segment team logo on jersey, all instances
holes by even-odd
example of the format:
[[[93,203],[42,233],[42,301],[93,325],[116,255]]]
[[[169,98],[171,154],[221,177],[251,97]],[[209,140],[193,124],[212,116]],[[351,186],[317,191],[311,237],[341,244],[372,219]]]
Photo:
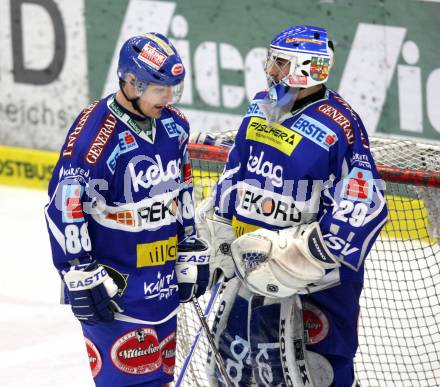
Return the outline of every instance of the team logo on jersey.
[[[85,220],[83,211],[82,206],[81,198],[84,190],[83,186],[76,184],[67,184],[62,187],[62,219],[63,223],[73,223],[82,222]]]
[[[291,128],[302,133],[306,137],[322,148],[328,151],[329,149],[337,140],[336,134],[320,122],[305,114],[302,114],[293,124]]]
[[[312,304],[304,302],[303,307],[303,314],[304,328],[306,335],[307,344],[316,344],[320,342],[325,339],[328,335],[329,331],[329,322],[326,316],[319,308]]]
[[[153,282],[148,283],[144,282],[144,298],[149,299],[166,300],[170,298],[174,294],[178,291],[178,286],[175,279],[175,272],[174,270],[169,274],[163,275],[159,270],[157,273],[157,280]]]
[[[127,333],[115,341],[111,348],[110,354],[114,366],[123,372],[136,375],[152,373],[161,367],[162,361],[160,344],[155,329],[146,327],[134,330]]]
[[[156,153],[154,160],[146,156],[139,156],[136,161],[134,158],[127,166],[131,177],[134,191],[138,193],[141,187],[145,189],[158,185],[163,182],[169,182],[171,183],[169,188],[175,188],[172,183],[179,182],[181,175],[181,166],[182,162],[181,159],[171,159],[164,167],[161,156]],[[151,162],[146,169],[136,172],[135,167],[135,161],[139,162],[145,160]]]
[[[163,340],[161,341],[160,346],[162,351],[163,371],[170,375],[174,374],[175,361],[176,351],[176,334],[174,331]]]
[[[149,243],[141,244],[136,245],[137,253],[137,260],[136,267],[157,266],[164,265],[168,261],[172,261],[176,260],[177,254],[177,237],[173,236],[165,240],[161,240]]]
[[[343,182],[342,193],[342,197],[352,200],[357,201],[371,202],[373,193],[373,176],[371,171],[359,168],[353,168],[348,175],[344,178]]]
[[[134,136],[130,131],[126,130],[118,135],[118,145],[116,146],[107,160],[107,165],[112,174],[115,172],[116,162],[120,155],[128,152],[139,147]]]
[[[283,187],[283,166],[275,164],[267,160],[263,161],[265,153],[262,150],[258,156],[253,154],[253,148],[251,144],[249,158],[247,164],[247,170],[269,180],[273,186],[278,187]]]
[[[249,123],[246,132],[246,139],[251,140],[265,144],[274,148],[289,156],[290,156],[299,143],[302,139],[302,135],[277,123],[269,123],[264,119],[257,117],[252,117]]]
[[[92,341],[86,337],[84,337],[86,345],[86,348],[88,356],[90,368],[91,368],[92,376],[94,378],[98,375],[102,368],[102,359],[98,349]]]

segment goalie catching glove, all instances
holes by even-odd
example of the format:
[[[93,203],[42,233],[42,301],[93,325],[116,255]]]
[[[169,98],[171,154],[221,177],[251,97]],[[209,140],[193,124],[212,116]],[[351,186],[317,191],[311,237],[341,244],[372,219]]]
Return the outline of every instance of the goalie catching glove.
[[[207,240],[211,247],[211,256],[209,280],[208,288],[212,288],[213,284],[215,284],[222,273],[223,273],[226,281],[235,275],[235,268],[232,258],[231,243],[237,238],[230,222],[226,219],[215,214],[214,211],[214,203],[212,197],[206,197],[196,209],[195,220],[198,235]]]
[[[248,288],[258,294],[269,297],[278,298],[287,297],[295,294],[313,284],[318,282],[324,277],[326,269],[332,269],[340,266],[328,249],[325,243],[318,223],[314,223],[297,226],[275,231],[260,229],[242,236],[232,243],[231,247],[233,259],[236,266],[236,273]]]
[[[179,289],[179,297],[181,303],[189,302],[194,296],[198,297],[203,294],[206,290],[209,280],[210,247],[207,241],[201,238],[193,237],[188,237],[178,244],[178,250],[177,259],[175,267]]]
[[[72,266],[68,272],[64,275],[63,279],[68,290],[68,295],[72,310],[74,314],[78,319],[86,324],[92,325],[101,322],[110,322],[114,320],[114,313],[123,311],[123,304],[118,291],[118,287],[115,282],[103,266],[99,266],[95,261],[89,264]]]

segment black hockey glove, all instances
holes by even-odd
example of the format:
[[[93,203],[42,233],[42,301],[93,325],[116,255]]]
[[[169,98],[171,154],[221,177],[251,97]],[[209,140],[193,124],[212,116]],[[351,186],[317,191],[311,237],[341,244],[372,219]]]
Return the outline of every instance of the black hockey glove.
[[[64,276],[64,281],[68,290],[69,299],[73,313],[81,322],[91,325],[101,322],[109,322],[114,320],[114,313],[123,311],[123,303],[118,292],[118,287],[107,271],[103,266],[98,266],[95,261],[87,265],[81,265],[73,266]]]

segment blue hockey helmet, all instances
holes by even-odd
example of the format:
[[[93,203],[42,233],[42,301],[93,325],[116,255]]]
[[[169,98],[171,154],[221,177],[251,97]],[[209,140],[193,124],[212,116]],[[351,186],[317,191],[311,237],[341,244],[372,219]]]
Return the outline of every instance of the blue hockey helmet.
[[[121,48],[120,53],[117,73],[120,80],[124,83],[128,74],[132,74],[135,78],[135,86],[140,96],[143,93],[150,82],[164,86],[176,86],[181,95],[185,73],[185,69],[181,59],[175,48],[168,38],[159,33],[151,32],[145,34],[132,37],[125,42]]]
[[[328,79],[329,73],[334,61],[333,56],[333,43],[329,41],[326,29],[312,26],[294,26],[285,29],[278,34],[271,42],[265,66],[265,70],[269,87],[270,88],[279,84],[293,88],[306,88],[325,83]],[[270,74],[273,65],[279,65],[280,62],[287,66],[290,64],[290,67],[284,78],[280,80],[274,80]]]

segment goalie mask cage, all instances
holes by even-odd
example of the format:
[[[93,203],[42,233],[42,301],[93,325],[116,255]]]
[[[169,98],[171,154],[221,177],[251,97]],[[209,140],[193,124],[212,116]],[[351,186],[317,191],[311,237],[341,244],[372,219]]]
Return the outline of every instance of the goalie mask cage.
[[[365,262],[365,286],[360,299],[361,311],[359,322],[359,348],[355,359],[356,375],[362,387],[440,386],[440,281],[440,250],[438,242],[440,231],[440,146],[433,144],[423,144],[407,139],[371,137],[370,141],[371,149],[381,177],[386,183],[386,196],[389,213],[389,219]],[[228,154],[228,147],[192,143],[189,148],[193,171],[196,203],[210,193],[222,170]],[[182,305],[178,318],[178,338],[176,358],[176,381],[190,349],[194,337],[200,325],[191,303]],[[207,339],[202,335],[180,386],[208,386],[205,370],[208,350]],[[217,134],[218,144],[233,140],[234,132],[222,132]],[[209,301],[209,293],[199,299],[202,306]],[[193,142],[205,138],[197,134],[191,136]],[[212,322],[213,312],[208,320]]]

